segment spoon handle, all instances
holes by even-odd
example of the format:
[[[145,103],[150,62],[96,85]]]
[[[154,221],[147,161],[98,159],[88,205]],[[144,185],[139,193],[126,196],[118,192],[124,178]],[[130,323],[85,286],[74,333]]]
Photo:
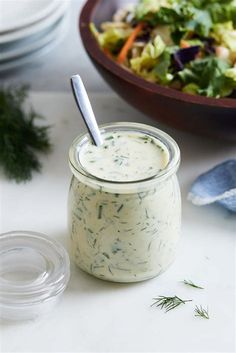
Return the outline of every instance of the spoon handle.
[[[96,146],[98,146],[102,145],[103,141],[96,121],[91,104],[90,103],[87,93],[82,80],[80,76],[79,75],[75,75],[71,77],[71,85],[75,100],[79,109],[83,119],[86,125],[93,142]]]

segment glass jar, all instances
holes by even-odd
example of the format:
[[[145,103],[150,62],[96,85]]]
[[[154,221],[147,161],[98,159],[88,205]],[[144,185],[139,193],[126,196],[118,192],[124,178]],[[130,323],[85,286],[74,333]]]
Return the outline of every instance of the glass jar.
[[[73,175],[70,187],[68,205],[68,221],[69,225],[71,258],[83,270],[96,277],[106,280],[118,282],[133,282],[145,280],[156,276],[165,271],[174,260],[180,233],[181,215],[181,200],[179,186],[176,174],[180,161],[180,151],[175,141],[165,133],[151,126],[135,123],[113,123],[99,127],[102,134],[122,131],[139,132],[159,140],[169,151],[169,161],[165,168],[153,176],[141,181],[121,182],[108,181],[95,177],[85,170],[80,161],[80,152],[82,148],[89,140],[88,134],[76,138],[70,149],[69,156],[69,162]]]

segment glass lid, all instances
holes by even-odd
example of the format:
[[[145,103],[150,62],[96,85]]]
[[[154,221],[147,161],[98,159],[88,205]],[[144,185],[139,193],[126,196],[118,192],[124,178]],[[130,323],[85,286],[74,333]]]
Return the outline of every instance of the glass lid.
[[[70,264],[69,257],[63,246],[53,239],[40,233],[24,231],[15,231],[2,234],[0,234],[0,315],[1,319],[18,320],[30,319],[47,312],[53,306],[64,291],[69,280],[70,274]]]

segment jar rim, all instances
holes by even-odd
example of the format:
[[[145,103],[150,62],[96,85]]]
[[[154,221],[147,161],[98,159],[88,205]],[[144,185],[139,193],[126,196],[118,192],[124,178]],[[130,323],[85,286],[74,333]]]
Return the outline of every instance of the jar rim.
[[[69,165],[74,176],[80,179],[81,177],[84,181],[88,180],[90,184],[96,184],[102,187],[115,187],[120,186],[126,189],[135,186],[135,188],[144,186],[148,186],[154,182],[160,181],[167,178],[176,172],[180,163],[180,151],[178,146],[174,139],[166,133],[159,129],[150,125],[140,123],[126,122],[117,122],[99,125],[100,133],[116,131],[128,131],[144,133],[152,137],[157,139],[167,147],[169,154],[169,160],[165,168],[152,176],[141,180],[123,181],[116,181],[99,178],[89,173],[82,165],[79,158],[79,149],[91,139],[88,133],[82,134],[76,137],[72,143],[69,152]]]

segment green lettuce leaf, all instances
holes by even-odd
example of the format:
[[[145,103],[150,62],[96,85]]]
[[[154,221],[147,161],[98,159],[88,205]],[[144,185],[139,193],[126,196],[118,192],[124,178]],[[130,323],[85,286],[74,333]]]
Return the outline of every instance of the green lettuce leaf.
[[[222,0],[219,4],[219,0],[140,0],[136,12],[136,17],[138,21],[145,21],[154,26],[161,24],[171,25],[173,30],[173,39],[177,44],[181,38],[190,32],[194,32],[202,37],[208,37],[214,23],[220,23],[228,21],[232,21],[236,25],[236,0]]]
[[[226,85],[230,93],[229,94],[233,93],[232,92],[232,90],[236,90],[236,67],[232,68],[230,68],[225,71],[226,83]]]
[[[189,0],[193,5],[194,6],[198,8],[204,8],[208,5],[211,6],[217,3],[219,3],[219,0]],[[232,3],[232,0],[221,0],[220,3],[223,4],[228,4]]]
[[[226,68],[225,75],[225,76],[235,82],[235,87],[236,85],[236,67],[231,68],[227,69]]]
[[[136,18],[141,21],[146,21],[150,23],[150,24],[154,26],[158,24],[173,24],[177,22],[175,21],[181,22],[191,19],[193,15],[192,10],[192,6],[188,4],[187,0],[174,0],[176,1],[170,0],[141,0],[138,5],[136,13]]]
[[[198,94],[199,89],[200,89],[198,85],[194,83],[190,83],[186,85],[185,85],[182,90],[185,94],[186,93],[194,95]]]
[[[123,45],[125,41],[130,35],[132,33],[132,29],[130,28],[118,28],[112,27],[101,33],[99,32],[98,31],[93,23],[90,24],[90,29],[93,34],[102,48],[106,48],[110,50],[112,52],[119,50]]]
[[[157,61],[157,59],[164,51],[166,46],[162,39],[158,34],[153,41],[152,43],[148,43],[145,47],[140,57],[134,58],[130,60],[130,64],[133,71],[142,76],[144,75],[146,77],[147,70],[149,70],[153,69]]]
[[[207,5],[207,10],[208,10],[211,16],[213,23],[221,23],[229,21],[232,21],[236,26],[236,0],[232,0],[234,1],[222,2],[216,1],[212,4]]]
[[[163,84],[167,84],[173,80],[174,77],[175,76],[170,73],[171,59],[171,55],[170,51],[167,50],[166,49],[158,59],[158,63],[156,65],[154,69],[154,74],[156,75],[158,82]]]
[[[208,11],[195,8],[192,9],[193,15],[193,19],[187,22],[186,21],[185,28],[189,31],[191,31],[196,33],[200,36],[204,37],[208,37],[211,29],[213,25],[212,19]]]
[[[231,94],[234,88],[232,82],[233,80],[225,76],[225,74],[229,68],[229,64],[227,62],[213,56],[202,59],[199,59],[191,62],[186,68],[178,73],[179,78],[181,79],[185,86],[189,84],[196,84],[199,88],[197,92],[198,94],[207,96],[208,97],[215,97],[217,98],[227,96]]]
[[[159,11],[161,7],[170,7],[170,1],[168,0],[140,0],[136,8],[136,18],[140,20],[142,20],[147,17],[148,17],[153,14],[155,14]]]
[[[220,24],[217,24],[213,26],[212,35],[216,40],[219,44],[228,47],[231,51],[232,53],[236,53],[236,31],[234,28],[233,23],[232,21],[228,21],[228,22]]]

